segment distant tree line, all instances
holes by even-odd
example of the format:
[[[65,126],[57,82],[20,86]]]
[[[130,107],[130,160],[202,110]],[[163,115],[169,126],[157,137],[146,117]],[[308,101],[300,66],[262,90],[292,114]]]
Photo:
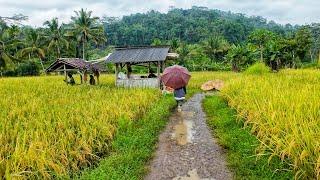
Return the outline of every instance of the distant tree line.
[[[180,58],[178,63],[187,67],[192,70],[229,70],[240,71],[252,64],[258,61],[263,61],[275,70],[285,67],[294,68],[300,67],[304,63],[314,63],[318,57],[320,45],[320,24],[312,24],[308,26],[293,26],[289,24],[283,25],[278,24],[273,21],[269,21],[259,16],[253,16],[249,17],[243,14],[237,14],[218,10],[214,10],[203,7],[193,7],[189,10],[173,8],[167,13],[162,13],[153,11],[143,14],[139,13],[128,16],[124,16],[122,19],[111,17],[103,17],[102,20],[108,40],[108,44],[118,46],[147,45],[171,45],[172,49],[180,54]]]
[[[157,38],[163,41],[169,41],[176,38],[189,44],[199,43],[214,34],[220,34],[230,43],[240,43],[246,40],[249,34],[255,29],[266,29],[276,33],[284,35],[292,33],[298,27],[288,24],[283,26],[271,21],[269,22],[265,19],[259,16],[248,17],[243,14],[238,14],[217,10],[213,10],[203,7],[193,7],[188,10],[173,8],[167,13],[162,13],[154,11],[151,11],[145,14],[138,13],[130,16],[125,16],[121,19],[113,17],[103,17],[102,20],[105,26],[105,30],[108,37],[108,44],[121,46],[124,45],[148,45],[152,43],[153,39]]]
[[[176,63],[183,65],[193,71],[210,70],[228,70],[241,71],[256,62],[260,61],[264,62],[275,70],[286,67],[293,68],[298,68],[306,64],[316,64],[320,54],[320,24],[312,24],[304,26],[281,25],[258,16],[249,17],[243,14],[238,14],[200,7],[193,7],[189,10],[172,8],[168,13],[163,13],[152,11],[143,14],[139,13],[121,18],[109,17],[93,17],[91,11],[81,10],[75,12],[75,16],[71,18],[72,22],[68,24],[60,24],[57,18],[46,21],[40,28],[19,25],[10,25],[14,21],[26,20],[25,16],[21,15],[0,18],[0,75],[26,75],[21,71],[35,68],[43,69],[57,58],[62,57],[77,57],[87,59],[92,59],[107,55],[114,46],[159,45],[170,45],[172,50],[181,54]],[[28,74],[37,74],[37,70]]]
[[[81,9],[80,11],[75,11],[75,16],[71,18],[72,22],[68,24],[59,24],[57,17],[43,23],[43,27],[39,28],[34,28],[27,26],[21,26],[20,23],[16,24],[12,24],[12,22],[19,22],[25,20],[25,16],[21,15],[10,17],[0,17],[0,75],[34,75],[39,74],[40,68],[43,72],[46,66],[56,59],[62,57],[77,57],[87,59],[104,53],[101,48],[105,47],[106,39],[103,26],[98,17],[93,17],[92,12]]]

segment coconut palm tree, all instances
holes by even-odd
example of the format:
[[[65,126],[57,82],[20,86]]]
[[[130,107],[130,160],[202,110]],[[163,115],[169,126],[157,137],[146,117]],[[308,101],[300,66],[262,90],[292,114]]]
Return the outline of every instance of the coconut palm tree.
[[[101,44],[106,41],[104,34],[103,26],[102,25],[98,23],[98,17],[92,17],[92,11],[86,11],[83,9],[79,10],[81,11],[75,11],[76,15],[76,16],[70,18],[73,20],[73,26],[72,30],[67,34],[75,36],[78,42],[82,44],[82,54],[84,60],[85,58],[85,50],[86,44],[90,41],[94,42],[96,44]]]
[[[207,40],[202,43],[203,45],[204,51],[212,61],[215,60],[220,60],[220,62],[225,54],[226,54],[230,47],[229,43],[223,37],[218,35],[216,35],[209,37]]]
[[[49,32],[48,34],[44,36],[47,41],[48,45],[48,50],[55,49],[57,54],[57,58],[60,58],[61,56],[61,48],[64,47],[69,47],[69,43],[68,42],[64,37],[62,32],[62,28],[63,27],[59,26],[58,20],[57,18],[53,18],[52,20],[44,22],[44,24],[43,25],[48,27]]]
[[[2,73],[3,69],[7,68],[8,67],[13,64],[13,59],[14,57],[9,54],[6,49],[5,42],[4,42],[0,40],[0,76],[2,76]]]
[[[2,77],[2,70],[7,69],[5,68],[13,67],[14,63],[19,61],[18,60],[18,59],[14,57],[14,53],[16,53],[18,45],[22,43],[20,41],[17,37],[18,31],[19,31],[16,26],[11,26],[13,27],[9,27],[1,31],[0,36],[0,70],[1,68],[0,74]]]
[[[269,41],[273,38],[274,34],[270,31],[263,29],[256,29],[258,30],[254,30],[249,36],[249,41],[258,46],[260,53],[260,61],[263,62],[264,60],[264,51],[265,47],[268,42]]]
[[[24,57],[28,56],[30,60],[32,56],[33,57],[38,57],[42,67],[43,71],[45,71],[44,65],[43,64],[43,60],[45,56],[45,52],[41,45],[41,40],[42,40],[40,35],[36,30],[32,29],[30,29],[27,33],[25,45],[25,46],[26,47],[19,51],[19,53],[20,57]]]

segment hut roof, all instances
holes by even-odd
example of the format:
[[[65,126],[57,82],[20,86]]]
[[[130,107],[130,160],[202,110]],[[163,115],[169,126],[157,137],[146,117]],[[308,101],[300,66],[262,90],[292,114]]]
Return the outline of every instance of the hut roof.
[[[94,70],[99,69],[98,65],[91,63],[82,59],[76,58],[58,58],[55,62],[50,65],[46,70],[46,72],[52,72],[61,69],[61,71],[64,67],[64,65],[66,65],[66,69],[71,70],[69,69],[82,70]]]
[[[170,48],[166,46],[161,46],[155,47],[157,46],[151,47],[153,46],[149,47],[140,47],[120,48],[116,48],[116,50],[107,58],[106,62],[117,63],[139,63],[152,62],[165,61],[168,55],[169,51]]]

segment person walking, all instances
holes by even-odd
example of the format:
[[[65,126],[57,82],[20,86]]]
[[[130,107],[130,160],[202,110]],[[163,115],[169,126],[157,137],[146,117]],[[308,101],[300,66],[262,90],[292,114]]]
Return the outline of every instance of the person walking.
[[[177,103],[178,109],[178,111],[181,111],[181,107],[184,101],[185,101],[185,97],[187,92],[186,93],[186,88],[185,86],[174,90],[174,97]]]

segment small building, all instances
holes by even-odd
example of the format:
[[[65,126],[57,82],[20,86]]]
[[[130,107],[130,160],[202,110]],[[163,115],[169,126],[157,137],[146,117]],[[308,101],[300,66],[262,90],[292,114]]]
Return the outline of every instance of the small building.
[[[67,78],[67,72],[76,72],[80,74],[81,78],[81,84],[82,82],[82,76],[88,73],[92,73],[96,75],[97,76],[97,80],[99,81],[98,77],[100,72],[105,70],[105,60],[108,56],[106,57],[98,60],[90,61],[86,61],[82,59],[78,58],[59,58],[48,67],[45,72],[47,73],[54,72],[63,72],[65,77],[65,81]],[[103,64],[100,63],[102,62]]]
[[[176,59],[179,55],[175,53],[170,53],[170,47],[166,46],[150,46],[148,47],[122,47],[116,48],[114,52],[106,59],[106,62],[115,64],[115,75],[116,81],[115,79],[116,86],[125,87],[147,87],[160,88],[161,84],[160,78],[166,64],[166,61],[170,59]],[[143,75],[139,74],[135,75],[132,74],[132,66],[137,66],[147,68],[148,75]],[[152,71],[152,67],[157,67],[155,72]],[[126,67],[125,74],[121,71]]]

